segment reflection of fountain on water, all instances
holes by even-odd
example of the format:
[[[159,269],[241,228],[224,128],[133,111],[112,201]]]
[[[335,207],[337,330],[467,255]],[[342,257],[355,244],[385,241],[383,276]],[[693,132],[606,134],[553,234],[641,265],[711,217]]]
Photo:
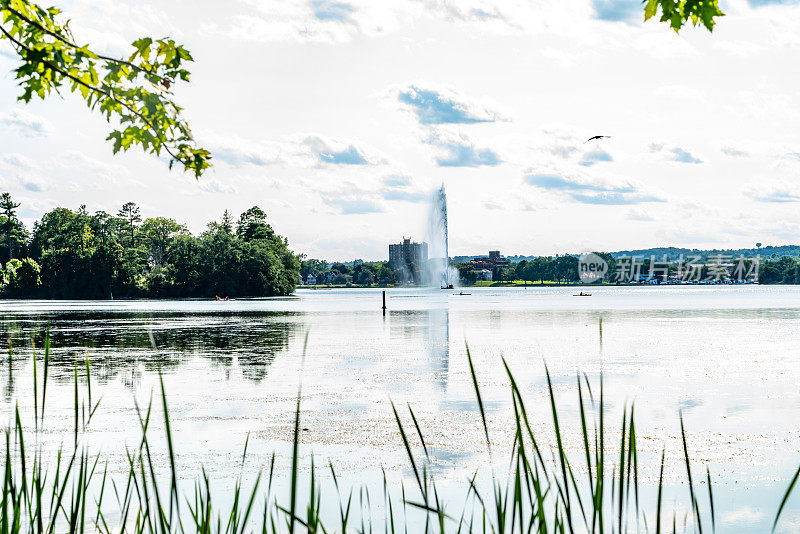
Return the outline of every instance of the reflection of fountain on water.
[[[427,340],[429,344],[429,361],[438,386],[445,390],[447,386],[449,367],[449,348],[450,344],[449,325],[449,308],[442,308],[440,309],[432,309],[427,312],[428,318],[428,325]]]
[[[435,286],[446,287],[457,284],[459,279],[458,271],[450,264],[448,234],[447,199],[444,184],[433,195],[428,223],[427,234],[429,258],[427,271],[429,284]]]
[[[429,309],[403,310],[390,310],[387,314],[390,339],[399,340],[401,345],[405,347],[413,347],[416,355],[416,348],[422,348],[421,354],[427,357],[407,362],[406,366],[420,365],[417,369],[421,377],[425,377],[441,391],[446,391],[449,379],[450,339],[450,316],[445,297]],[[432,299],[435,295],[428,295]]]

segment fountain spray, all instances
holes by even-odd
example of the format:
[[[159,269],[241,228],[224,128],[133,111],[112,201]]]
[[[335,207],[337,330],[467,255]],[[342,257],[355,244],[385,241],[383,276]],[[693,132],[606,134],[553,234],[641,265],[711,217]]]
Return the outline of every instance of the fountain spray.
[[[458,271],[450,264],[449,251],[447,199],[444,183],[442,186],[432,195],[431,209],[429,217],[428,231],[429,255],[430,259],[428,263],[428,279],[430,284],[434,286],[449,287],[458,282]]]

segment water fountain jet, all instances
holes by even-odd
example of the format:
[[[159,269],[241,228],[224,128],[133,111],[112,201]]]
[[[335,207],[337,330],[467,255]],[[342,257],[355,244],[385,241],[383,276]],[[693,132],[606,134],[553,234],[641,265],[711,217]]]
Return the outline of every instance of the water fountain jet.
[[[432,196],[431,207],[428,223],[428,242],[429,246],[428,279],[429,285],[438,286],[444,289],[451,289],[459,280],[458,271],[450,264],[449,251],[447,199],[444,183]]]

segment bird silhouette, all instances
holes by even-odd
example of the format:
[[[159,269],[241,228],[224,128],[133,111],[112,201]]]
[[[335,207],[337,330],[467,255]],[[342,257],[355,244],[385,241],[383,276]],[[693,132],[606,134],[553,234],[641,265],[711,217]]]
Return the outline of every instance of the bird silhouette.
[[[591,137],[584,142],[587,143],[594,140],[597,140],[605,138],[609,138],[612,136],[606,135],[598,135]]]

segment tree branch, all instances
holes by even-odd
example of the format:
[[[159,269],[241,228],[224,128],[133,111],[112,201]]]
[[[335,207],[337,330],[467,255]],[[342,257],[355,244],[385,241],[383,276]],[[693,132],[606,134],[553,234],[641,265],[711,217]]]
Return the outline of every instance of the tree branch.
[[[44,33],[75,49],[80,49],[81,47],[70,41],[58,33],[48,29],[37,22],[28,18],[19,12],[10,7],[4,9],[17,16],[20,19],[37,28]],[[153,72],[125,60],[113,58],[113,57],[92,53],[99,59],[124,65],[143,73],[153,75]]]
[[[162,146],[173,159],[180,162],[181,160],[174,154],[164,138],[162,132],[154,127],[152,123],[137,110],[125,101],[116,97],[110,92],[94,86],[83,81],[77,78],[46,60],[42,59],[39,62],[53,71],[59,73],[63,76],[84,87],[111,100],[124,107],[141,120],[156,134]],[[30,48],[15,38],[0,24],[0,31],[13,43],[17,46],[29,52],[33,52]]]

